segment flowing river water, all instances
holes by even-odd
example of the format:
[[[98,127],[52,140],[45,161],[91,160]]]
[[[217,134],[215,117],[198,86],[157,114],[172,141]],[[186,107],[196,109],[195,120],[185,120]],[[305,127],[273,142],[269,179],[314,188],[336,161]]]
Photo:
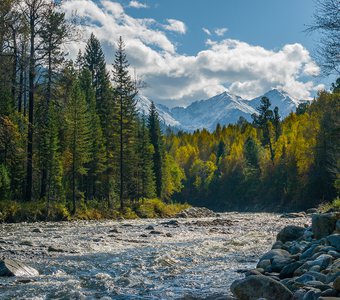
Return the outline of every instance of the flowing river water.
[[[234,280],[244,276],[240,270],[254,268],[259,257],[270,248],[278,231],[286,225],[291,224],[303,225],[310,222],[308,218],[285,219],[276,214],[258,213],[224,213],[217,218],[177,219],[179,225],[166,219],[120,221],[85,221],[77,222],[0,224],[0,258],[10,258],[22,261],[39,270],[40,275],[29,279],[0,277],[0,299],[113,299],[212,299],[230,295],[229,287]]]

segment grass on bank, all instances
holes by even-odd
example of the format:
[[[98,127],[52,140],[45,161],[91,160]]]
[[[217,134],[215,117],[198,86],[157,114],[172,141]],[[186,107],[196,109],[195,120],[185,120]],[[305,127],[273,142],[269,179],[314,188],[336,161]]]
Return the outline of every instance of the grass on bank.
[[[323,203],[318,207],[319,211],[323,212],[334,211],[340,211],[340,198],[338,197],[331,202]]]
[[[0,201],[0,222],[27,222],[50,221],[92,220],[117,219],[122,218],[126,219],[147,218],[167,218],[175,216],[176,214],[191,206],[190,205],[177,203],[165,203],[158,199],[144,199],[137,202],[131,203],[127,205],[123,213],[116,207],[110,210],[104,202],[94,201],[86,203],[81,203],[78,208],[75,215],[70,215],[70,209],[67,203],[52,202],[48,204],[42,201],[23,202],[9,201]]]

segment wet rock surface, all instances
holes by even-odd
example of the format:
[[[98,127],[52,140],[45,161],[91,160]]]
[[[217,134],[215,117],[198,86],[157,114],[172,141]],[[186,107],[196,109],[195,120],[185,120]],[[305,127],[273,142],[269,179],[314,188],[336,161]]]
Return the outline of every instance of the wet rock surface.
[[[285,219],[276,214],[224,213],[217,217],[176,219],[107,221],[103,222],[92,221],[24,224],[0,224],[0,259],[8,259],[20,261],[39,270],[40,274],[29,278],[9,277],[0,277],[0,299],[185,299],[234,299],[229,289],[232,282],[244,276],[240,269],[249,270],[255,267],[260,257],[270,249],[270,245],[275,241],[277,233],[284,227],[291,224],[302,226],[307,222],[308,218]],[[149,226],[153,226],[154,229],[162,234],[150,234]],[[337,271],[334,267],[327,276],[335,276]],[[264,269],[259,268],[256,274],[267,273]],[[32,246],[20,244],[25,241],[30,241]],[[63,251],[49,251],[49,246]],[[273,278],[279,274],[273,272]],[[35,232],[35,228],[42,229]]]
[[[39,272],[35,269],[22,262],[14,260],[6,259],[2,260],[0,260],[0,276],[10,277],[12,276],[29,277],[33,276],[38,276]]]
[[[257,269],[245,273],[246,278],[242,280],[238,280],[233,283],[231,289],[235,297],[240,300],[247,300],[263,298],[270,299],[314,300],[331,299],[340,299],[340,236],[337,230],[337,223],[340,217],[338,213],[330,213],[326,214],[312,214],[312,226],[305,228],[294,225],[290,225],[282,229],[277,236],[277,240],[273,245],[272,249],[261,257],[257,265]],[[281,295],[279,291],[282,284],[290,293]],[[262,275],[256,273],[259,268],[263,269]],[[272,283],[272,287],[268,286]]]

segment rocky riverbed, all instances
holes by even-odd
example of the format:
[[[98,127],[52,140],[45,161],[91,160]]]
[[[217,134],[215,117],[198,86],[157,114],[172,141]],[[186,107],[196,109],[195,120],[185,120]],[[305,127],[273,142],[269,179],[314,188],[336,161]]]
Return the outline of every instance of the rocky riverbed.
[[[236,299],[243,300],[269,299],[292,300],[333,300],[340,299],[340,213],[329,213],[325,214],[314,214],[312,217],[312,226],[306,228],[292,225],[287,226],[280,231],[277,236],[277,241],[273,244],[272,249],[261,257],[255,269],[247,271],[244,279],[237,280],[232,284],[231,289]]]
[[[0,224],[0,259],[9,259],[25,263],[38,271],[40,275],[5,277],[0,277],[0,299],[158,299],[227,299],[231,297],[230,286],[234,280],[244,277],[244,270],[254,269],[260,257],[269,250],[276,239],[277,232],[288,225],[310,226],[310,218],[304,214],[291,218],[280,218],[280,215],[261,213],[227,213],[207,218],[188,218],[149,220],[113,221],[97,222],[93,221],[81,222]]]

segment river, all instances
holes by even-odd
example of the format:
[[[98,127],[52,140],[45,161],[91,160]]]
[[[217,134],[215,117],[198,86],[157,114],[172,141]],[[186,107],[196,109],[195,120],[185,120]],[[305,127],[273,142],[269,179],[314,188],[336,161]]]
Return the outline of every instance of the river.
[[[276,214],[260,213],[223,213],[217,218],[189,219],[177,219],[179,225],[166,219],[111,221],[85,221],[77,222],[0,224],[0,258],[11,258],[20,260],[39,270],[40,275],[31,279],[14,278],[0,278],[0,299],[103,299],[212,299],[230,295],[229,288],[233,280],[243,277],[241,270],[255,267],[259,257],[270,248],[278,231],[286,225],[291,224],[303,225],[309,222],[308,218],[285,219]],[[48,251],[57,250],[62,252]]]

